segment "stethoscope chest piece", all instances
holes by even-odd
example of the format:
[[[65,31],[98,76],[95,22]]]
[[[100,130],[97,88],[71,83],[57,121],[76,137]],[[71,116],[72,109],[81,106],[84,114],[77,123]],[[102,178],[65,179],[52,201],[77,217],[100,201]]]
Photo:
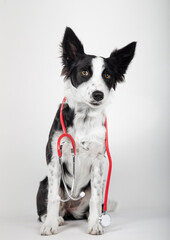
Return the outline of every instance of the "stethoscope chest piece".
[[[110,225],[111,224],[111,220],[109,215],[107,214],[102,214],[99,219],[100,222],[103,227],[106,227]]]

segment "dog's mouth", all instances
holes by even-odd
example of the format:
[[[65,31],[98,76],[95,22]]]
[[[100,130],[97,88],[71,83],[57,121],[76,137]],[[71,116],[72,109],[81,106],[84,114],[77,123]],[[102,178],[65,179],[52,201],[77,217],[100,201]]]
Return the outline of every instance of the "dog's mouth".
[[[99,102],[95,102],[94,101],[90,102],[91,105],[95,106],[99,106],[103,103]]]

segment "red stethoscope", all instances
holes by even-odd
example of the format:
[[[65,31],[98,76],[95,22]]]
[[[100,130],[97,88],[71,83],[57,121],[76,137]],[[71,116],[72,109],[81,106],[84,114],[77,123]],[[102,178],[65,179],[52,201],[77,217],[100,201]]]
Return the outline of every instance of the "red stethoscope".
[[[64,97],[64,98],[61,105],[60,112],[60,120],[63,132],[63,134],[58,138],[57,147],[58,154],[61,167],[61,175],[62,179],[66,192],[68,196],[67,199],[61,199],[62,202],[66,202],[70,200],[71,199],[77,201],[75,200],[79,200],[86,195],[85,194],[84,192],[81,192],[79,197],[76,198],[72,196],[74,188],[75,176],[75,159],[76,151],[75,142],[73,138],[70,134],[68,134],[64,123],[63,114],[64,103],[66,102],[66,97]],[[72,186],[70,192],[65,182],[64,175],[64,173],[62,161],[62,148],[63,144],[61,144],[61,140],[65,137],[69,139],[72,146],[71,151],[71,153],[73,157],[73,177]],[[103,209],[104,215],[100,216],[99,220],[104,227],[110,225],[110,216],[106,214],[107,210],[107,204],[109,187],[111,175],[112,165],[112,161],[109,149],[108,140],[108,135],[107,118],[105,118],[105,126],[106,130],[105,139],[105,145],[108,158],[109,162],[108,174],[107,179],[105,191],[104,201],[104,205]]]

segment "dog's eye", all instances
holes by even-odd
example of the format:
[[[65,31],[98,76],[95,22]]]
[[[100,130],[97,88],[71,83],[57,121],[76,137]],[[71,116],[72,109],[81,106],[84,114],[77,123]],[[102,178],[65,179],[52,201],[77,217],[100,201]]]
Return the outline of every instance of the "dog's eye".
[[[83,71],[81,72],[83,76],[88,76],[89,72],[88,74],[88,71]]]
[[[110,79],[111,77],[111,75],[107,73],[104,74],[106,75],[104,75],[106,79]]]

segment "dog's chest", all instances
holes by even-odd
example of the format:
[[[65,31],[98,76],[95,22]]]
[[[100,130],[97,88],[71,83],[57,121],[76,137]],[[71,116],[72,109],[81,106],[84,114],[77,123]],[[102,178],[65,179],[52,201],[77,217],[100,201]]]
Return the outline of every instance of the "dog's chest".
[[[72,135],[75,141],[76,145],[76,166],[75,193],[76,191],[77,195],[81,188],[88,184],[90,180],[91,175],[90,174],[90,170],[93,163],[99,154],[104,154],[105,148],[105,136],[104,115],[99,115],[95,117],[90,115],[85,115],[77,113],[75,116],[72,127],[68,128],[68,133]],[[72,158],[69,150],[68,153],[66,148],[64,148],[64,159],[67,165],[69,172],[72,172]],[[66,181],[69,186],[71,186],[71,177],[67,176],[66,177]]]
[[[96,114],[93,112],[89,112],[84,111],[80,112],[76,112],[75,117],[73,123],[73,127],[69,130],[71,131],[76,143],[78,152],[85,151],[91,151],[91,154],[99,150],[99,145],[103,152],[103,150],[105,137],[104,116],[103,114]]]

